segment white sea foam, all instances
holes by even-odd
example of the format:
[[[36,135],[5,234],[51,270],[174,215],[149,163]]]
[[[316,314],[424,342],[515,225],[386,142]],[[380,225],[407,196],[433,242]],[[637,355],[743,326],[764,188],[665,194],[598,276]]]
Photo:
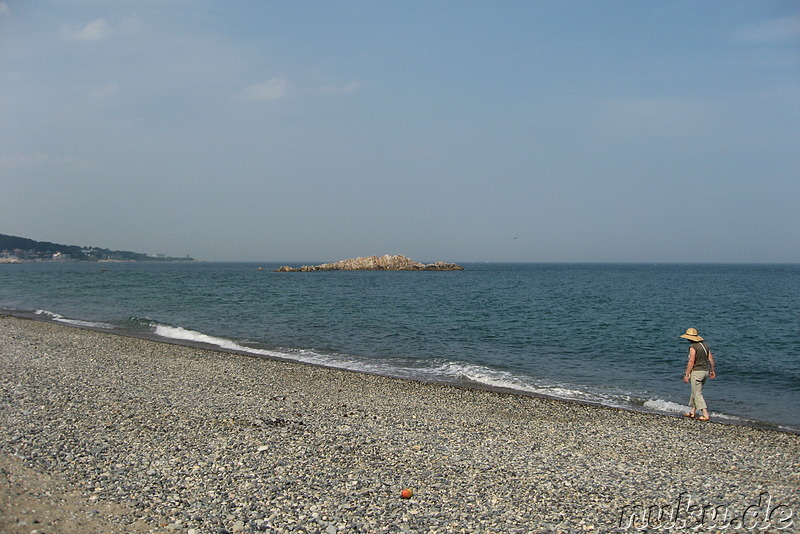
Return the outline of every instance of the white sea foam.
[[[274,357],[334,368],[416,379],[426,379],[441,382],[458,383],[471,382],[486,386],[567,398],[581,398],[586,397],[580,391],[554,387],[537,387],[510,373],[472,364],[457,362],[448,362],[436,367],[424,367],[412,368],[400,362],[389,359],[355,357],[337,353],[327,354],[313,350],[303,349],[269,350],[245,346],[229,339],[213,336],[189,329],[160,324],[153,322],[154,334],[165,338],[209,345],[228,350],[262,356]]]
[[[558,398],[568,400],[595,402],[616,406],[627,406],[629,398],[622,396],[615,398],[579,389],[555,382],[535,379],[483,366],[461,362],[447,362],[433,370],[435,374],[461,382],[470,382],[484,386]]]
[[[738,424],[743,422],[752,423],[756,422],[757,423],[763,424],[763,423],[739,416],[711,411],[708,412],[712,420],[717,419],[726,420],[730,422]],[[780,425],[776,425],[778,428],[791,429],[791,427],[784,426]],[[798,429],[792,429],[796,431]]]
[[[67,318],[60,314],[44,310],[36,310],[35,315],[42,315],[48,317],[54,321],[66,324],[89,328],[94,328],[111,329],[116,328],[112,325],[107,323]]]
[[[163,337],[182,341],[186,341],[207,344],[231,350],[242,351],[250,351],[250,349],[228,339],[212,336],[180,327],[176,327],[160,324],[155,324],[155,334]]]
[[[644,402],[644,407],[647,409],[659,412],[673,413],[684,412],[689,409],[688,406],[673,402],[660,399],[652,399]]]
[[[36,316],[37,315],[42,315],[47,316],[54,319],[58,318],[62,318],[64,317],[59,314],[58,314],[45,310],[40,309],[35,311]]]
[[[337,354],[325,354],[311,350],[288,350],[285,352],[275,352],[271,354],[306,363],[347,370],[400,377],[419,377],[419,373],[413,373],[402,368],[392,366],[390,362],[377,359],[358,358]]]
[[[689,406],[669,401],[658,399],[654,399],[644,402],[644,408],[661,413],[685,413],[690,409]],[[736,424],[749,423],[756,423],[758,422],[741,417],[709,410],[709,414],[712,420],[725,420]]]
[[[539,388],[520,377],[508,372],[499,370],[495,370],[484,366],[462,362],[447,362],[431,370],[433,374],[437,375],[441,378],[447,378],[480,384],[485,386],[537,393]]]
[[[307,363],[357,371],[374,372],[382,372],[386,370],[380,365],[371,365],[366,361],[343,357],[336,355],[327,355],[308,350],[290,350],[284,351],[270,350],[246,346],[226,338],[213,336],[189,329],[154,323],[154,333],[159,336],[170,339],[210,345],[224,349],[243,353],[274,358],[288,359]]]

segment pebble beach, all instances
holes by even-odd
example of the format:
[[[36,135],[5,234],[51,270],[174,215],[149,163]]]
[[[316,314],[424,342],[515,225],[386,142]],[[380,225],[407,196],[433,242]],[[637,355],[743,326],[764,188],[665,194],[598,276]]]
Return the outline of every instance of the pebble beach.
[[[800,525],[800,435],[771,430],[711,423],[501,392],[416,382],[129,337],[0,314],[0,533],[178,532],[187,534],[252,532],[293,533],[490,533],[670,531],[797,532]],[[413,490],[410,498],[400,497],[403,489]],[[711,387],[706,397],[714,405]]]

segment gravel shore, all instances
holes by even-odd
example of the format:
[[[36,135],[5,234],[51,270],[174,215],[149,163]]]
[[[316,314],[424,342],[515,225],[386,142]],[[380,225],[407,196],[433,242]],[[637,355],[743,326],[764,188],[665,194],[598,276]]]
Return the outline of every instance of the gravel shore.
[[[250,532],[339,533],[493,533],[655,531],[723,530],[730,531],[797,532],[800,525],[800,435],[625,411],[504,393],[427,384],[131,338],[0,315],[0,533],[176,532],[189,534]],[[399,495],[406,487],[415,493],[409,500]]]

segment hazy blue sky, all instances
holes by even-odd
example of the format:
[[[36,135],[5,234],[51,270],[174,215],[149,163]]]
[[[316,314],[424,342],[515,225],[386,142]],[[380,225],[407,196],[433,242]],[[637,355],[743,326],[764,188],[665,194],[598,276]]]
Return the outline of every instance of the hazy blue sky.
[[[469,261],[800,262],[800,4],[796,1],[522,1],[404,1],[0,0],[0,232],[55,242],[197,257],[208,260],[327,261],[372,254],[402,253],[421,261]]]

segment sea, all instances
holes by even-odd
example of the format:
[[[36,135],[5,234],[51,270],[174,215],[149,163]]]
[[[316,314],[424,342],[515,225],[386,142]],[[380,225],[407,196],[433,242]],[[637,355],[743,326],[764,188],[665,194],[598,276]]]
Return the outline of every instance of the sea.
[[[0,312],[85,328],[241,353],[415,380],[514,392],[679,417],[687,408],[690,387],[682,382],[690,343],[678,337],[689,327],[697,328],[708,343],[716,359],[717,379],[707,381],[704,391],[713,420],[800,433],[800,265],[690,264],[556,264],[466,263],[462,272],[345,271],[294,273],[273,272],[281,263],[96,263],[42,262],[0,265]],[[254,388],[270,376],[253,376]]]

